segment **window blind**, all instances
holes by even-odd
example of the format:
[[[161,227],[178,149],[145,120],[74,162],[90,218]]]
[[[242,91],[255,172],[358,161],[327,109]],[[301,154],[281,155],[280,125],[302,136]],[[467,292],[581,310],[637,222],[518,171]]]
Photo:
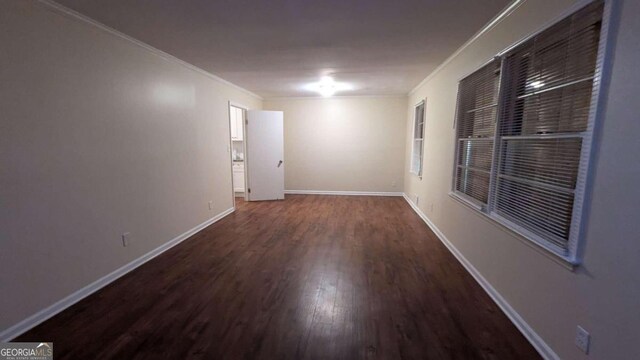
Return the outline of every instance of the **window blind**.
[[[459,82],[456,118],[456,153],[453,186],[454,194],[475,205],[493,219],[568,260],[574,262],[579,235],[582,207],[595,120],[594,89],[598,89],[603,56],[600,38],[604,24],[605,0],[596,0],[545,30],[519,44]]]
[[[415,107],[414,122],[413,136],[412,153],[411,172],[419,176],[422,176],[423,159],[424,137],[424,128],[425,102],[423,101]]]
[[[490,176],[492,168],[493,151],[498,95],[500,64],[499,60],[493,60],[482,68],[465,78],[459,83],[458,94],[458,106],[456,118],[457,128],[456,134],[457,142],[455,178],[454,182],[456,192],[463,194],[477,203],[486,205],[489,197]]]
[[[576,186],[586,174],[586,169],[581,168],[581,160],[590,153],[585,148],[585,139],[590,138],[593,127],[589,120],[594,77],[598,55],[600,30],[602,25],[603,1],[596,1],[515,48],[504,56],[502,91],[502,103],[497,135],[499,160],[496,173],[495,201],[493,209],[498,215],[533,234],[540,240],[557,248],[562,255],[567,253],[572,235],[572,225],[576,195],[582,192]]]

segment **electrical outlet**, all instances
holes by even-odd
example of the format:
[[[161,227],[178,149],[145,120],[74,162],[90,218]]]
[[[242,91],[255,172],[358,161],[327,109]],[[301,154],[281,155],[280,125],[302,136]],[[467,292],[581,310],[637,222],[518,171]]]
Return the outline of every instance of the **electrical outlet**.
[[[430,212],[432,213],[434,210],[434,205],[432,202],[430,205]]]
[[[123,247],[127,247],[130,241],[131,235],[128,231],[127,233],[122,234],[122,243]]]
[[[209,201],[208,204],[208,206],[209,210],[213,210],[213,201]]]
[[[415,200],[416,198],[415,204],[418,205],[419,205],[419,196],[417,195],[415,195]]]
[[[585,354],[588,354],[590,341],[590,336],[589,332],[588,332],[580,326],[577,326],[575,342],[576,346],[582,350]]]
[[[392,181],[391,185],[394,189],[395,188],[397,184],[396,181]]]

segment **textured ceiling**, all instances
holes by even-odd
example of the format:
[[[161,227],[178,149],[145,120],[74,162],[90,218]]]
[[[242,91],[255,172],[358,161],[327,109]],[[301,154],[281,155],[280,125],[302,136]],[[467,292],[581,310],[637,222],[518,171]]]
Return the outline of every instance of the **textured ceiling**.
[[[355,90],[343,95],[391,95],[406,94],[484,25],[509,4],[510,0],[314,0],[114,0],[56,0],[62,4],[117,30],[264,97],[313,96],[302,88],[306,83],[317,81],[320,76],[330,74],[337,80],[354,84]]]

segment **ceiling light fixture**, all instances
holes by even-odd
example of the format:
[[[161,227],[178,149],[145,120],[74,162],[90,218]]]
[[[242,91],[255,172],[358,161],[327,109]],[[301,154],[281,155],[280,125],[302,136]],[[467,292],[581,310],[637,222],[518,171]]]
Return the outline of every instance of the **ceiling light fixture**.
[[[335,82],[333,78],[329,76],[323,76],[319,82],[308,84],[305,88],[306,90],[313,91],[318,93],[324,97],[329,97],[333,96],[336,92],[341,91],[352,90],[352,86],[346,83]]]

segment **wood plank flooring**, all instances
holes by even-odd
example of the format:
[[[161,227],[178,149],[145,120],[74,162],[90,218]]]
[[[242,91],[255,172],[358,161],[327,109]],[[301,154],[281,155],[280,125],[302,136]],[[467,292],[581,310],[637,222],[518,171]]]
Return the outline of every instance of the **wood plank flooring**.
[[[14,341],[54,341],[55,359],[537,359],[539,355],[402,198],[384,197],[288,195],[285,201],[252,203],[239,202],[237,211],[20,337]]]

